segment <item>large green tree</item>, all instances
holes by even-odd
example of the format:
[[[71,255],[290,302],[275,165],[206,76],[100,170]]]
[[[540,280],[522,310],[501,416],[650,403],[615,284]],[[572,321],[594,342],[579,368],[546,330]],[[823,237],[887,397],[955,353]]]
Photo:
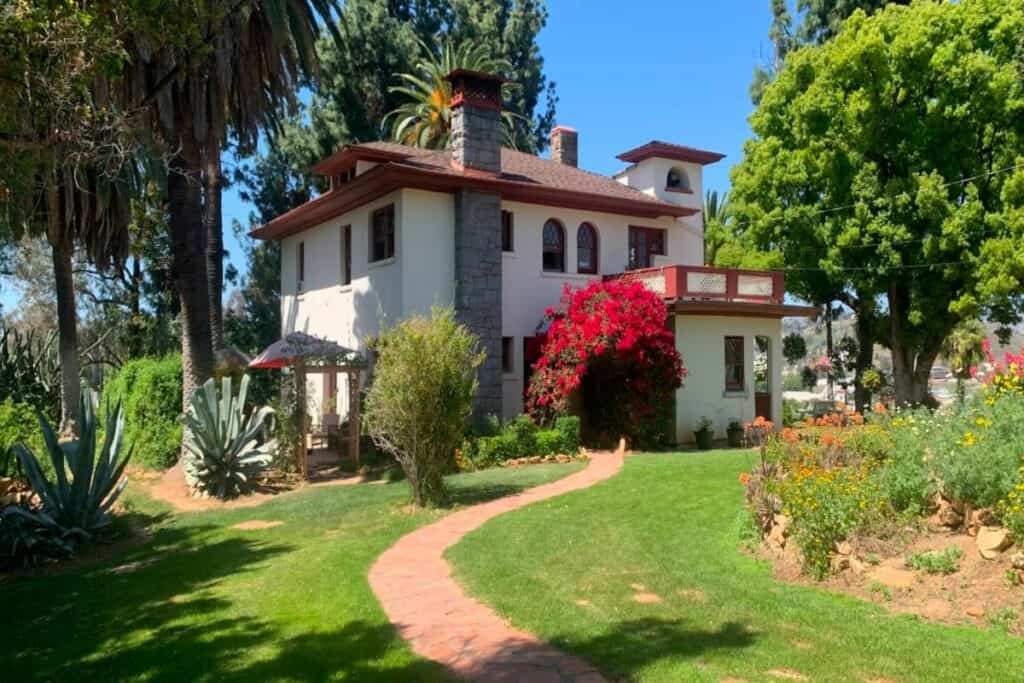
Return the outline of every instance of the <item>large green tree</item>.
[[[906,404],[926,401],[928,375],[946,337],[959,322],[984,314],[1005,322],[1019,321],[1022,272],[1019,244],[1024,234],[1024,115],[1024,89],[1017,62],[1024,25],[1024,3],[983,0],[943,3],[918,0],[909,6],[892,5],[870,16],[857,11],[830,42],[790,52],[750,121],[755,137],[746,143],[743,162],[732,171],[731,208],[756,244],[783,254],[798,294],[814,300],[831,290],[837,299],[854,304],[860,325],[872,325],[892,354],[897,401]]]

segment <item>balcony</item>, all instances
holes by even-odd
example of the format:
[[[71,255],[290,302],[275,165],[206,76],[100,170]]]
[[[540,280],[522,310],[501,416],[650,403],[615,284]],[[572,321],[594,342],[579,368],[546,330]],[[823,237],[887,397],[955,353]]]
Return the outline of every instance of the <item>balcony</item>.
[[[627,281],[639,281],[652,291],[668,300],[685,301],[700,301],[754,304],[784,305],[784,273],[771,271],[754,271],[694,266],[672,265],[628,271],[606,278]]]

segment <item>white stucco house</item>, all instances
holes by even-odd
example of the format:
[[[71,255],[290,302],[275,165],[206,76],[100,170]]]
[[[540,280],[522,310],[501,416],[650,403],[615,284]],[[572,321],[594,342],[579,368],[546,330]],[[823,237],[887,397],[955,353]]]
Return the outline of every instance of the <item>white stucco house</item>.
[[[453,89],[452,144],[448,151],[425,150],[387,142],[348,145],[313,168],[330,179],[330,190],[254,231],[255,238],[281,241],[283,332],[304,331],[357,349],[388,324],[437,304],[450,305],[480,338],[489,355],[480,372],[479,410],[510,418],[521,412],[535,338],[543,329],[544,311],[559,302],[564,285],[576,287],[607,276],[638,278],[664,298],[688,376],[675,401],[675,431],[678,442],[690,441],[696,421],[707,416],[722,437],[730,419],[748,421],[758,415],[781,420],[781,318],[809,314],[811,309],[785,304],[782,274],[705,268],[701,207],[703,166],[720,161],[722,155],[676,144],[652,141],[617,156],[628,166],[611,178],[577,168],[578,132],[560,125],[552,133],[550,159],[501,147],[499,78],[465,71],[449,74]],[[334,377],[311,387],[312,402],[344,416],[347,406]]]

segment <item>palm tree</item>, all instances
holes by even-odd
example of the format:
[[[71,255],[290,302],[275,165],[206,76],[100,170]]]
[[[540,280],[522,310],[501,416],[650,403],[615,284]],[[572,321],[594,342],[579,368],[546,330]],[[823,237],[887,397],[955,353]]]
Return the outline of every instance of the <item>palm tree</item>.
[[[189,14],[181,18],[187,27],[195,23],[200,37],[198,45],[153,47],[144,36],[131,36],[128,47],[134,59],[122,83],[122,100],[147,107],[149,119],[169,157],[167,184],[173,272],[181,305],[182,326],[183,402],[213,374],[214,357],[210,278],[206,245],[211,245],[218,272],[221,250],[218,183],[211,184],[208,212],[204,212],[203,177],[220,178],[219,159],[229,127],[243,149],[253,148],[261,131],[276,125],[279,113],[293,103],[302,78],[313,73],[316,62],[315,44],[321,20],[338,40],[332,19],[335,0],[238,0],[225,9],[223,2],[205,0],[187,4]],[[220,273],[213,273],[214,288],[220,288]]]
[[[389,92],[407,96],[409,100],[385,116],[384,123],[392,120],[392,139],[401,143],[422,148],[443,149],[448,148],[451,128],[451,85],[445,78],[448,74],[457,69],[496,74],[508,73],[513,67],[506,59],[493,57],[485,44],[466,40],[456,45],[446,40],[438,54],[424,42],[420,42],[421,59],[416,64],[416,73],[399,73],[394,75],[405,85],[390,87]],[[505,144],[514,148],[513,133],[517,114],[507,110],[502,110]],[[505,97],[517,84],[505,83],[502,88]]]
[[[945,342],[943,348],[943,354],[957,380],[957,394],[961,406],[965,400],[965,390],[964,381],[971,377],[973,369],[986,359],[985,349],[986,331],[983,324],[977,320],[969,320],[961,323],[955,328]]]
[[[719,195],[718,191],[709,190],[705,194],[702,213],[704,224],[705,260],[706,265],[714,265],[718,250],[723,244],[731,238],[732,234],[727,227],[729,206],[728,191]]]

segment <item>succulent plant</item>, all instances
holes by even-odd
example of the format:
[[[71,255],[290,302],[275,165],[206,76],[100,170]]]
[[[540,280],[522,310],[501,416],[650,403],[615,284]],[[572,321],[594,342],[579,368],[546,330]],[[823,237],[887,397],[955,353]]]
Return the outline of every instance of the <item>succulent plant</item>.
[[[47,452],[54,469],[54,481],[47,480],[39,459],[30,449],[21,444],[15,445],[15,452],[33,490],[40,500],[41,512],[58,526],[64,534],[73,533],[89,536],[109,523],[109,511],[127,484],[124,470],[131,452],[122,453],[122,439],[124,428],[123,412],[120,405],[108,411],[102,447],[97,455],[98,421],[94,409],[95,393],[88,390],[83,393],[79,408],[79,439],[60,443],[53,428],[41,413],[37,413]]]
[[[198,492],[221,498],[235,497],[251,489],[254,475],[269,463],[274,449],[274,444],[261,441],[264,421],[273,416],[273,410],[266,406],[253,409],[246,418],[244,412],[249,376],[242,376],[237,396],[232,391],[231,377],[222,378],[219,398],[215,381],[210,379],[192,395],[189,409],[185,416],[185,476],[190,486]]]

